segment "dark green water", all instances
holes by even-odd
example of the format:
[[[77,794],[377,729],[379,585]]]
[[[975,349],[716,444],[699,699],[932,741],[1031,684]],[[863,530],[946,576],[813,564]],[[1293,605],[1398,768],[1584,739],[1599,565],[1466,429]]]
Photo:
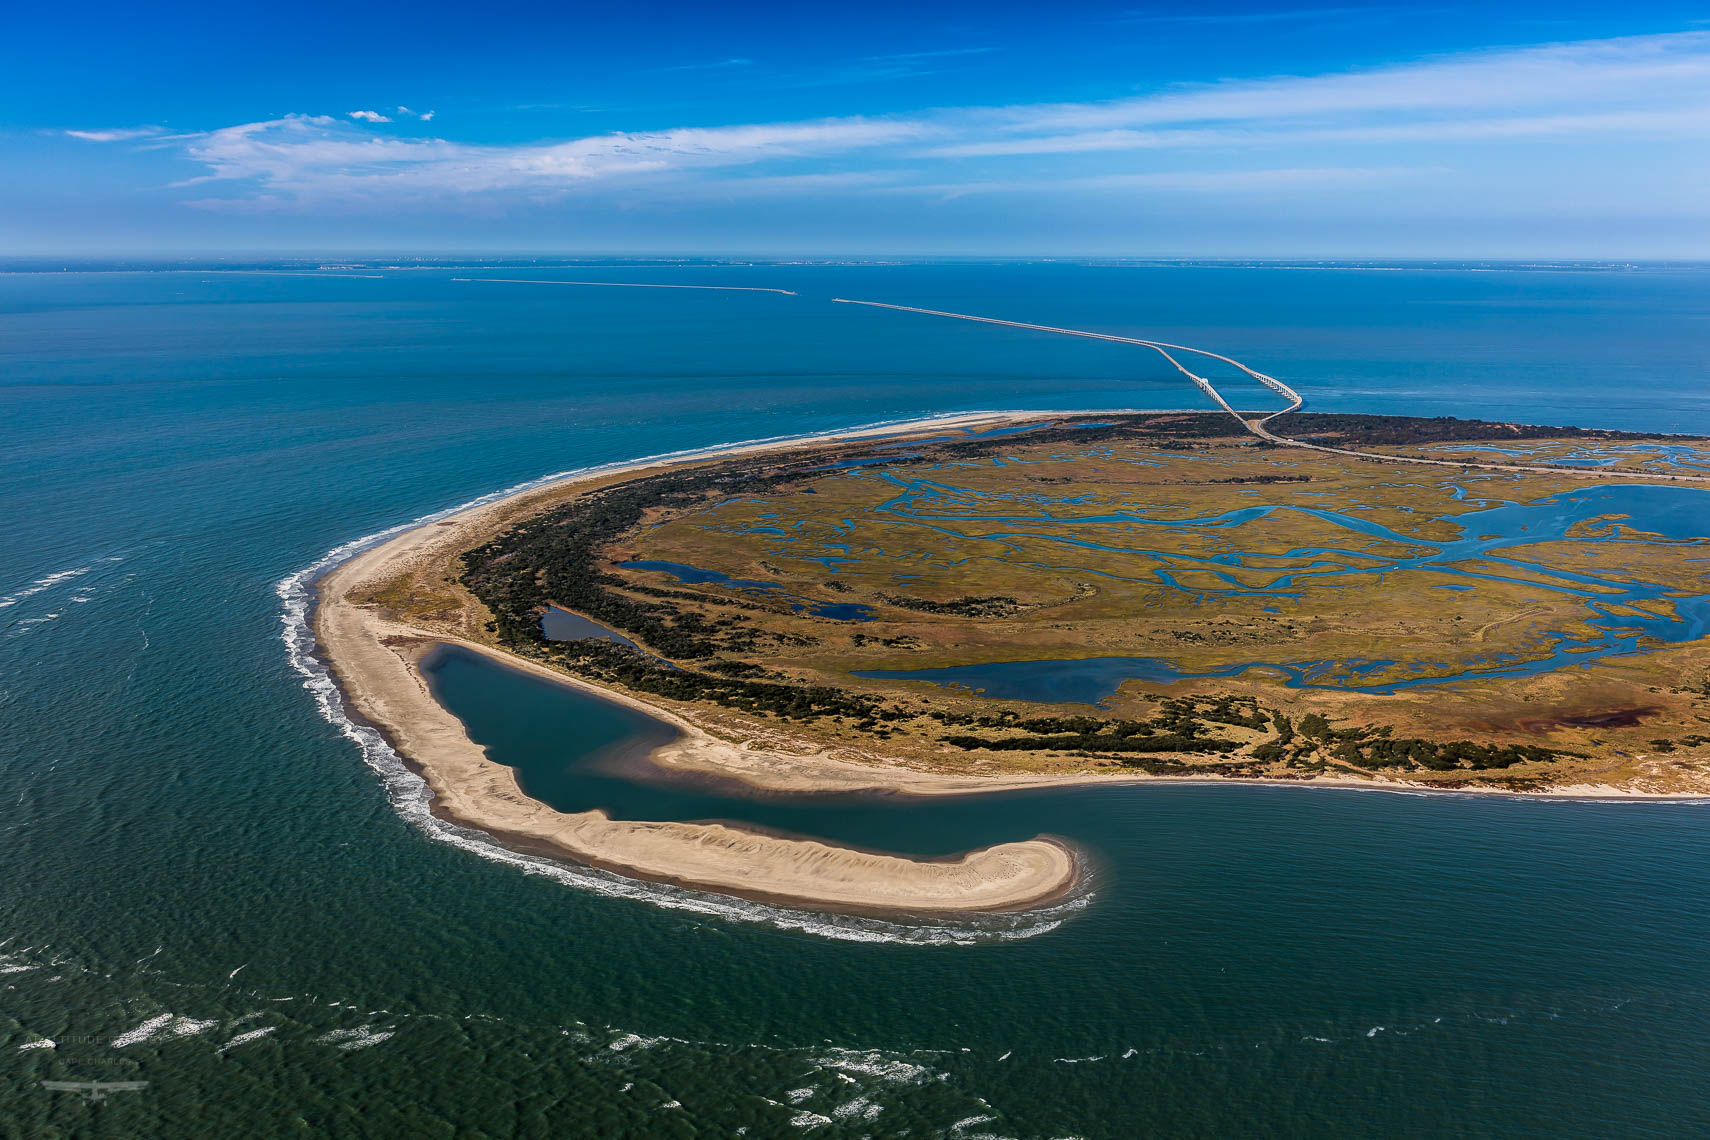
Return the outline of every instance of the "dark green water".
[[[1710,1124],[1702,1112],[1638,1123],[1646,1104],[1695,1104],[1703,1072],[1703,1036],[1703,929],[1710,916],[1702,825],[1678,805],[1569,803],[1293,788],[1116,786],[926,802],[842,796],[745,799],[612,773],[615,742],[648,731],[639,714],[449,648],[430,664],[436,693],[498,761],[514,766],[528,791],[568,811],[601,807],[624,819],[727,819],[881,849],[931,855],[1047,831],[1068,837],[1100,857],[1088,906],[1056,914],[1049,934],[998,943],[970,924],[969,970],[998,949],[997,977],[950,981],[930,961],[898,959],[908,992],[928,1003],[924,1015],[993,1034],[1006,1059],[959,1057],[996,1077],[1101,1091],[1099,1135],[1141,1135],[1149,1128],[1223,1135],[1255,1109],[1252,1086],[1263,1086],[1282,1117],[1265,1130],[1284,1134],[1351,1127],[1356,1118],[1376,1133],[1677,1134]],[[1616,1027],[1629,1015],[1673,1029],[1642,1047]],[[1633,1064],[1635,1046],[1647,1056],[1645,1089],[1619,1089],[1613,1073]],[[992,1020],[992,999],[1028,1018],[1005,1033]],[[1590,1101],[1626,1107],[1593,1122],[1568,1109]],[[1625,1041],[1619,1064],[1595,1058],[1609,1033]],[[1348,1073],[1376,1085],[1338,1086]]]
[[[1709,820],[1700,806],[1448,799],[1293,789],[1141,787],[1061,803],[1008,800],[954,826],[1059,830],[1098,853],[1093,899],[1050,929],[910,943],[905,932],[853,927],[824,934],[605,882],[572,883],[462,847],[418,825],[409,781],[378,770],[321,712],[281,642],[281,586],[341,543],[552,471],[741,439],[980,407],[1178,406],[1197,397],[1132,355],[1032,336],[946,328],[817,302],[846,295],[1160,337],[1248,356],[1325,407],[1563,419],[1601,426],[1710,430],[1704,326],[1710,283],[1688,272],[1314,274],[1295,271],[965,267],[676,270],[696,279],[801,288],[803,296],[465,288],[430,270],[369,280],[174,274],[0,276],[0,502],[0,836],[0,1137],[127,1137],[838,1136],[1688,1136],[1710,1132]],[[98,1105],[40,1087],[42,1079],[147,1081]],[[954,847],[949,823],[899,833]]]
[[[702,821],[731,820],[783,834],[812,836],[871,850],[935,857],[1001,842],[1024,839],[1071,823],[1099,801],[1101,796],[1055,791],[1021,795],[1001,794],[933,799],[880,795],[754,796],[734,787],[691,783],[621,754],[675,738],[673,729],[627,708],[504,667],[461,647],[442,646],[423,663],[436,697],[463,722],[470,734],[495,760],[515,768],[527,794],[567,813],[602,808],[618,819]]]

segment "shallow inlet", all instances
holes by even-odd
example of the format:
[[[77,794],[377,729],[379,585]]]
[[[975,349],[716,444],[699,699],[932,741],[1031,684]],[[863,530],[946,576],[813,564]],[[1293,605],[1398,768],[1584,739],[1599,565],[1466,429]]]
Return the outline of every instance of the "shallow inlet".
[[[461,647],[446,645],[432,652],[420,665],[435,698],[463,723],[471,739],[485,748],[490,759],[514,769],[525,793],[563,812],[605,809],[614,819],[637,821],[723,821],[785,835],[809,837],[864,849],[922,857],[943,857],[1003,842],[1084,831],[1106,789],[1073,788],[926,797],[876,794],[774,794],[663,770],[645,761],[645,754],[675,738],[675,728],[629,707],[507,666]]]

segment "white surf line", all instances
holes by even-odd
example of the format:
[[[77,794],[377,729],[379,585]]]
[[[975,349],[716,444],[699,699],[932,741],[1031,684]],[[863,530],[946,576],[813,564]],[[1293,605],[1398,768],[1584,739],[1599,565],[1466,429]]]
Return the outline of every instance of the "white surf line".
[[[799,296],[797,292],[778,288],[692,285],[648,283],[556,280],[546,279],[509,279],[457,277],[450,279],[454,282],[536,284],[582,286],[721,291],[740,291],[769,293],[790,296]]]
[[[1603,479],[1612,478],[1643,482],[1679,482],[1710,484],[1710,476],[1641,473],[1561,466],[1464,462],[1401,454],[1375,453],[1324,445],[1275,434],[1265,426],[1271,419],[1301,409],[1305,399],[1291,387],[1230,357],[1207,350],[1164,342],[879,302],[834,298],[834,302],[907,312],[1141,346],[1155,350],[1191,380],[1224,411],[1236,419],[1249,432],[1273,444],[1372,460],[1504,472],[1521,472]],[[1190,352],[1229,363],[1291,401],[1287,408],[1248,420],[1232,407],[1209,380],[1188,369],[1167,350]]]

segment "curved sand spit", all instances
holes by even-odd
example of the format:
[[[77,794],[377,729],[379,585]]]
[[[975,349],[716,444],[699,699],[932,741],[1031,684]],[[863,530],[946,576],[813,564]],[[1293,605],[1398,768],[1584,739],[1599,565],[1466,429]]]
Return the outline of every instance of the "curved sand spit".
[[[314,626],[318,643],[350,706],[386,733],[399,752],[421,771],[433,794],[436,815],[524,844],[629,875],[733,894],[838,909],[920,912],[962,912],[1012,909],[1053,899],[1074,885],[1078,863],[1068,846],[1045,838],[998,845],[944,861],[915,860],[766,835],[717,824],[612,821],[602,812],[562,813],[524,794],[509,767],[495,763],[466,734],[461,723],[432,698],[417,663],[434,645],[452,641],[564,683],[577,684],[560,673],[499,651],[395,620],[369,599],[374,590],[412,568],[445,562],[500,524],[564,489],[574,476],[406,532],[336,567],[320,580]],[[716,772],[769,788],[860,789],[882,788],[921,793],[993,790],[993,783],[866,767],[823,757],[792,757],[756,751],[717,740],[676,717],[644,705],[647,712],[673,722],[684,734],[655,757],[668,766]],[[581,477],[581,481],[611,477],[609,471]],[[957,421],[935,420],[934,429]]]

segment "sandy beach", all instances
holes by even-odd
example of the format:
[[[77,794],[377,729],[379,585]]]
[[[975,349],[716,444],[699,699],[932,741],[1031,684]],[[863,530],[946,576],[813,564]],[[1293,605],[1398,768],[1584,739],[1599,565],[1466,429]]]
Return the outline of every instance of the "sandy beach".
[[[523,794],[511,769],[493,762],[432,695],[417,665],[438,644],[457,643],[520,668],[630,704],[678,727],[683,735],[652,758],[665,766],[717,774],[774,790],[885,790],[931,794],[999,790],[983,781],[853,764],[821,755],[793,756],[751,749],[718,740],[676,715],[478,643],[392,619],[371,594],[414,568],[442,564],[505,524],[593,483],[667,465],[654,461],[567,477],[412,529],[333,567],[318,583],[314,627],[318,644],[350,707],[384,732],[402,756],[422,773],[432,792],[436,815],[529,846],[636,877],[750,897],[834,909],[919,913],[972,912],[1013,909],[1057,899],[1075,884],[1080,864],[1069,846],[1048,838],[996,845],[949,860],[916,860],[755,833],[719,824],[613,821],[600,812],[561,813]],[[887,427],[888,432],[987,424],[1040,415],[997,413]],[[744,453],[799,447],[798,441],[756,443]]]

